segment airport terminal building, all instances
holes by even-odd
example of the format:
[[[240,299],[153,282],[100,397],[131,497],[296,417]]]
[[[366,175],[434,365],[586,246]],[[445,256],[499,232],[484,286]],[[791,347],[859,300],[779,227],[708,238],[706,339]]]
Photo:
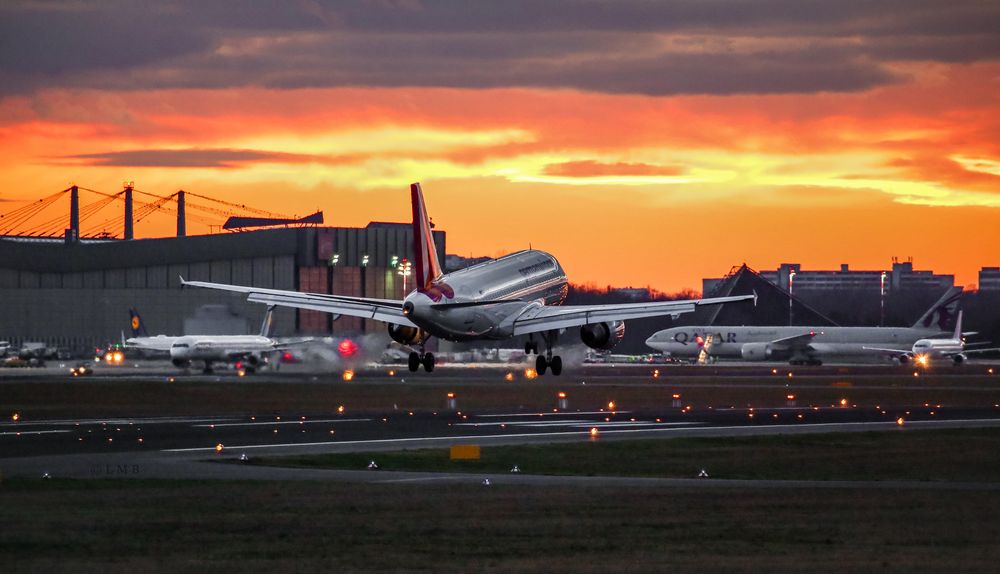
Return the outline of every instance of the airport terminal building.
[[[242,295],[203,289],[181,288],[179,278],[292,290],[397,299],[404,295],[405,260],[413,260],[411,224],[374,222],[363,228],[321,227],[296,227],[207,235],[146,239],[93,241],[0,237],[0,339],[17,346],[29,340],[79,351],[120,339],[122,331],[129,337],[129,308],[139,310],[150,334],[242,334],[258,332],[265,310],[262,305],[247,303]],[[381,323],[349,317],[336,318],[327,313],[286,308],[276,311],[274,333],[279,336],[385,330]],[[434,231],[439,259],[445,261],[445,232]]]

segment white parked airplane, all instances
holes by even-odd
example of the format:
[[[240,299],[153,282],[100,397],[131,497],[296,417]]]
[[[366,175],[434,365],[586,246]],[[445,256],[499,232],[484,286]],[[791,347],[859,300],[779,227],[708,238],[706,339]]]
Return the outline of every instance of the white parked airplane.
[[[930,362],[947,359],[951,360],[957,365],[965,361],[968,354],[1000,351],[1000,348],[967,349],[961,328],[962,324],[962,312],[959,311],[955,330],[951,338],[925,338],[916,341],[910,350],[905,350],[871,347],[864,347],[868,351],[890,355],[901,363],[912,361],[926,367]]]
[[[562,306],[568,290],[567,278],[556,258],[545,251],[529,249],[484,262],[449,274],[442,273],[420,185],[411,184],[416,286],[402,301],[288,291],[194,281],[181,280],[183,285],[232,291],[247,294],[248,301],[314,310],[387,322],[390,338],[414,349],[409,356],[409,369],[416,372],[422,364],[426,371],[432,371],[435,363],[433,353],[424,353],[424,345],[431,336],[453,341],[500,340],[527,334],[526,352],[538,353],[537,334],[545,345],[545,354],[536,358],[537,373],[544,374],[548,368],[557,376],[562,370],[562,360],[552,352],[560,333],[571,327],[580,327],[579,336],[588,347],[608,350],[624,337],[624,320],[669,315],[675,316],[694,311],[697,306],[755,299],[752,295],[707,299],[608,305]]]
[[[962,291],[960,287],[951,288],[910,327],[754,326],[689,326],[675,327],[656,332],[645,341],[648,346],[677,358],[697,358],[700,363],[720,358],[737,359],[748,361],[787,361],[792,364],[820,364],[824,361],[849,359],[854,360],[872,356],[865,346],[877,346],[903,352],[909,350],[916,341],[949,334]]]
[[[131,325],[134,336],[124,341],[124,347],[148,351],[168,352],[173,365],[182,368],[189,368],[193,361],[203,361],[205,365],[203,372],[209,374],[213,372],[212,366],[213,362],[246,362],[244,372],[253,373],[260,364],[265,354],[269,352],[282,350],[308,341],[300,341],[281,343],[269,337],[273,321],[274,306],[269,306],[259,335],[198,335],[170,336],[164,335],[148,336],[140,316],[135,310],[130,309]]]

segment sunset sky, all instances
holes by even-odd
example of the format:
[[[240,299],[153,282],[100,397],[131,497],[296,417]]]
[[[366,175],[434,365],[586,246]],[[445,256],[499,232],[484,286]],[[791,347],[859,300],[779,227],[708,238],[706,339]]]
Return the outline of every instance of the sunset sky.
[[[955,274],[958,285],[975,284],[979,267],[1000,264],[1000,2],[969,0],[875,2],[787,0],[583,1],[374,0],[353,2],[3,1],[0,8],[0,214],[75,184],[113,194],[129,179],[141,190],[164,196],[181,189],[288,215],[324,210],[328,226],[364,226],[369,220],[409,220],[408,183],[421,181],[434,222],[448,233],[449,253],[498,256],[531,245],[557,255],[573,281],[681,290],[745,262],[758,270],[798,261],[806,268],[884,269],[894,257],[913,257],[917,268]],[[138,236],[170,235],[175,223],[163,215],[139,222]]]

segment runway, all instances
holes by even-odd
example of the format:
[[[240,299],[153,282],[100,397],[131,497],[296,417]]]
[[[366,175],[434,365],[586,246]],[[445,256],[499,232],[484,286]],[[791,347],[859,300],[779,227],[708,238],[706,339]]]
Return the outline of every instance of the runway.
[[[160,364],[103,368],[92,377],[74,378],[57,368],[0,371],[0,387],[8,404],[25,407],[17,418],[0,421],[0,472],[5,477],[34,477],[136,479],[313,480],[426,484],[484,480],[481,475],[293,469],[239,463],[241,455],[251,457],[442,448],[457,444],[496,445],[543,444],[652,438],[746,436],[883,431],[904,432],[928,428],[1000,427],[1000,380],[989,363],[920,371],[879,366],[792,367],[775,365],[700,366],[680,365],[593,365],[571,370],[559,378],[522,379],[523,371],[511,366],[446,366],[436,373],[398,373],[391,367],[360,369],[351,383],[342,380],[338,373],[267,372],[243,379],[232,373],[182,375]],[[885,488],[996,489],[994,484],[828,481],[739,481],[609,477],[536,476],[526,473],[488,477],[496,484],[684,485],[775,488]],[[570,402],[556,410],[556,391],[568,391]],[[457,391],[457,404],[446,404],[445,394]],[[682,392],[684,400],[670,398]]]
[[[613,410],[504,412],[370,412],[362,414],[313,413],[288,415],[127,417],[8,422],[0,424],[0,472],[7,477],[35,477],[137,479],[312,480],[415,484],[480,481],[487,477],[495,484],[653,485],[776,488],[877,488],[1000,489],[1000,484],[934,483],[902,481],[772,481],[543,476],[520,474],[492,476],[446,473],[383,472],[276,468],[239,463],[241,455],[262,456],[381,451],[442,447],[458,444],[499,445],[621,440],[643,438],[749,436],[889,430],[903,433],[914,429],[1000,427],[998,409],[968,408],[941,408],[930,406],[892,410],[850,407],[790,407],[766,409],[664,409],[660,411]]]

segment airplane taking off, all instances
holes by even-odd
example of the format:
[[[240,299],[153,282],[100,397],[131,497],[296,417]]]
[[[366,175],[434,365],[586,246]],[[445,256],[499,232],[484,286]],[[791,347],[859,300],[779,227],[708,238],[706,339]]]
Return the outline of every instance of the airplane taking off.
[[[246,361],[245,372],[252,374],[260,364],[262,354],[273,351],[278,351],[307,341],[297,341],[289,343],[280,343],[269,337],[273,321],[274,306],[269,306],[259,335],[196,335],[174,336],[160,335],[149,337],[140,316],[135,310],[130,309],[131,325],[134,336],[124,341],[124,347],[148,351],[168,352],[173,364],[180,368],[189,368],[193,361],[203,361],[205,365],[203,372],[210,375],[213,371],[212,366],[213,362],[227,362]]]
[[[931,361],[950,359],[956,365],[963,363],[967,358],[968,354],[1000,351],[1000,348],[968,349],[962,335],[962,312],[959,311],[955,329],[950,338],[925,338],[916,341],[910,350],[905,350],[871,347],[863,347],[869,351],[886,354],[904,364],[911,361],[926,367]]]
[[[871,357],[872,353],[865,347],[874,345],[892,348],[897,351],[907,351],[917,340],[950,334],[951,322],[962,292],[961,287],[952,287],[910,328],[884,327],[776,326],[696,326],[676,327],[656,332],[645,341],[648,346],[674,357],[698,358],[698,362],[706,362],[715,358],[726,358],[750,361],[787,361],[791,364],[822,364],[823,360]]]
[[[753,295],[709,299],[606,305],[562,306],[568,291],[567,277],[555,257],[543,251],[531,249],[514,253],[447,274],[442,273],[420,185],[411,184],[412,219],[416,277],[415,288],[402,301],[288,291],[196,281],[181,280],[182,285],[232,291],[247,294],[247,301],[374,319],[387,323],[390,338],[411,348],[408,364],[410,371],[417,371],[422,365],[427,372],[434,371],[434,355],[423,350],[430,336],[452,341],[501,340],[528,334],[525,351],[537,353],[536,370],[540,375],[549,370],[556,376],[562,372],[562,359],[552,353],[560,333],[571,327],[580,327],[580,340],[593,349],[611,349],[624,337],[624,320],[687,313],[699,306],[755,299]],[[545,348],[544,356],[539,353],[535,335],[540,336]]]

